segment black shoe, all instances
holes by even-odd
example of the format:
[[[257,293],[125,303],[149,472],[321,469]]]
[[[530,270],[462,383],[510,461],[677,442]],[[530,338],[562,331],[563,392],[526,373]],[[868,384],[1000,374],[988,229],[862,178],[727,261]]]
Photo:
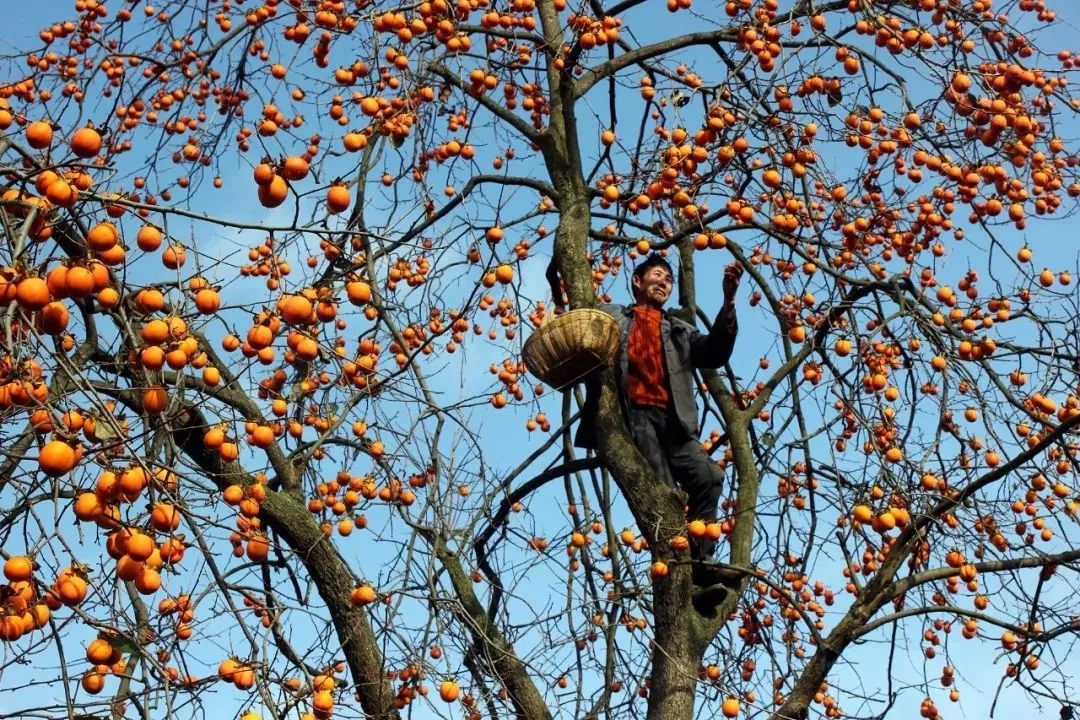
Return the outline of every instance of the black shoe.
[[[695,611],[707,619],[713,619],[717,617],[719,607],[724,603],[730,592],[729,588],[721,584],[710,585],[712,586],[693,588],[691,600]]]
[[[707,588],[711,586],[720,585],[730,588],[738,588],[743,574],[736,570],[722,567],[713,560],[696,561],[692,567],[692,584],[702,588]]]

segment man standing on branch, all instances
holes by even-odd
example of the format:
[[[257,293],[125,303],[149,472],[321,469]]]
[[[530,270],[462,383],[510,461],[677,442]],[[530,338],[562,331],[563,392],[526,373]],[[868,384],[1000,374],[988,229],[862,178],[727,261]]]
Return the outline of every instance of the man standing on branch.
[[[672,292],[674,279],[670,264],[655,252],[633,269],[632,284],[635,305],[629,306],[614,304],[599,307],[619,321],[621,341],[613,366],[619,395],[632,438],[658,476],[671,486],[678,486],[688,494],[688,520],[717,521],[717,508],[723,481],[722,471],[700,445],[693,369],[722,367],[730,358],[738,329],[734,301],[744,268],[737,262],[726,266],[723,277],[724,302],[708,335],[662,309]],[[706,608],[726,594],[721,586],[737,586],[738,574],[722,569],[713,558],[717,540],[702,538],[691,542],[693,583],[701,589],[712,588]],[[589,386],[581,424],[575,439],[576,447],[596,449],[597,391]]]

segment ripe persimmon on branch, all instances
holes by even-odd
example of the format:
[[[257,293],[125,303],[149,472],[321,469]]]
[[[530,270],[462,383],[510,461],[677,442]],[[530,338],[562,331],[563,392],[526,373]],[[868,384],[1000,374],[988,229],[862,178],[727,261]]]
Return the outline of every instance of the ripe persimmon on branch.
[[[1068,244],[1080,190],[1077,76],[1080,58],[1065,48],[1079,16],[1066,0],[727,0],[720,4],[473,0],[214,0],[208,3],[75,0],[67,7],[14,7],[0,91],[0,717],[462,717],[831,718],[918,714],[926,718],[1071,710],[1069,633],[1076,630],[1080,541],[1076,260]],[[589,379],[598,410],[586,411],[582,384],[558,393],[526,370],[522,346],[554,310],[631,302],[629,269],[653,251],[673,264],[678,316],[706,329],[720,304],[725,266],[737,259],[745,270],[735,351],[726,367],[698,376],[701,444],[724,472],[718,520],[687,519],[687,495],[661,481],[632,440],[610,368]],[[696,603],[689,547],[713,539],[729,586],[714,609]],[[597,449],[581,453],[572,440],[583,422],[596,426]]]

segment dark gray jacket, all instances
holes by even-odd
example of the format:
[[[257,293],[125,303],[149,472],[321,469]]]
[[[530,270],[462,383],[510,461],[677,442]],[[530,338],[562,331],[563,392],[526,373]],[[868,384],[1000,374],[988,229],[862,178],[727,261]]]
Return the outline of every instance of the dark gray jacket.
[[[705,334],[693,326],[673,316],[665,310],[660,323],[669,388],[676,415],[690,438],[697,438],[699,434],[693,372],[695,368],[717,368],[723,366],[731,356],[737,331],[737,322],[729,329],[720,312],[714,320],[712,332]],[[620,344],[614,363],[614,374],[624,413],[627,411],[627,388],[628,362],[626,351],[629,334],[634,321],[634,306],[611,304],[597,308],[616,318],[620,328]],[[578,448],[596,449],[595,417],[597,412],[598,393],[595,387],[595,380],[586,381],[586,400],[574,444]]]

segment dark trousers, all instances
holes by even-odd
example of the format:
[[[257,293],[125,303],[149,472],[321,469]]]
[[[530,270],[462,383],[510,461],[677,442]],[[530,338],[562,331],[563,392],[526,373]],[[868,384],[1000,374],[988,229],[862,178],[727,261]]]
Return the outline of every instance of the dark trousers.
[[[671,487],[679,486],[688,496],[688,520],[701,519],[707,523],[717,521],[717,506],[722,489],[723,473],[708,454],[702,449],[699,441],[689,436],[671,409],[642,406],[631,406],[627,420],[632,438],[655,472]],[[691,544],[692,557],[696,559],[712,558],[716,548],[716,541],[704,538]]]

